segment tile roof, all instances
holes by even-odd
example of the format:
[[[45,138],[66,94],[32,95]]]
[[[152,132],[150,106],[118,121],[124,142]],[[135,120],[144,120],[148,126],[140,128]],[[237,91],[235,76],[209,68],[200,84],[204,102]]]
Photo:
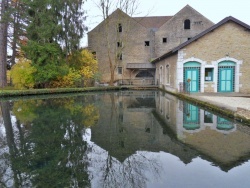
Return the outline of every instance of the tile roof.
[[[187,41],[181,44],[170,51],[169,51],[161,56],[153,60],[151,63],[156,63],[161,60],[172,55],[182,48],[199,39],[210,32],[211,32],[219,27],[224,24],[230,21],[231,21],[238,24],[246,29],[250,31],[250,26],[243,22],[231,16],[225,18],[216,24],[207,29],[194,37]]]
[[[147,28],[158,28],[160,27],[170,19],[174,16],[154,16],[152,17],[133,17],[134,21],[135,20],[142,25]]]

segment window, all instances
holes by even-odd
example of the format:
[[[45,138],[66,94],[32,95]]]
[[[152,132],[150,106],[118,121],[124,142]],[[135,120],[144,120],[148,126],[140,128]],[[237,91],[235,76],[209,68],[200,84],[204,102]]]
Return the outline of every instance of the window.
[[[190,29],[190,20],[188,19],[187,18],[184,22],[184,29]]]
[[[122,53],[118,53],[120,54],[117,54],[117,58],[118,60],[122,60],[123,58]]]
[[[122,24],[120,22],[118,25],[118,32],[122,32]]]
[[[149,41],[145,41],[145,46],[150,46],[150,42]]]
[[[213,81],[213,68],[205,68],[205,81]]]
[[[117,47],[122,47],[122,42],[117,42]]]
[[[191,38],[190,37],[186,40],[190,40]]]
[[[170,84],[170,72],[169,65],[166,65],[166,84]]]
[[[93,58],[96,59],[96,52],[94,52],[96,51],[92,52]]]
[[[118,69],[118,74],[122,74],[122,67],[118,67],[118,68],[117,71]]]
[[[167,43],[167,38],[163,38],[162,42],[165,43]]]
[[[213,123],[213,114],[209,112],[205,111],[204,112],[204,123]]]

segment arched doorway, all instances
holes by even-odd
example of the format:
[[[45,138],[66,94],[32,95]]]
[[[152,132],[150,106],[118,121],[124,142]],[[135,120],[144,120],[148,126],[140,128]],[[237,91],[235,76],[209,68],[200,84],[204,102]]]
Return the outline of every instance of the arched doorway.
[[[199,92],[200,90],[200,70],[201,64],[197,62],[188,62],[184,64],[184,74],[183,81],[188,88],[186,88],[187,91],[192,92]]]
[[[235,62],[229,61],[223,61],[218,64],[218,92],[234,92],[235,88]]]

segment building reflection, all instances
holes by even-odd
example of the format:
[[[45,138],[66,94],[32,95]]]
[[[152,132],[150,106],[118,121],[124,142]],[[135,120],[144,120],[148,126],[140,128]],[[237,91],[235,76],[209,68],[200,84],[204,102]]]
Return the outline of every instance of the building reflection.
[[[96,126],[92,127],[92,135],[91,140],[99,146],[109,152],[109,155],[118,159],[121,163],[138,151],[147,151],[156,152],[163,151],[177,156],[186,164],[190,163],[195,157],[200,156],[207,160],[211,161],[214,165],[219,166],[222,170],[226,171],[237,166],[250,158],[250,128],[213,113],[181,100],[167,93],[152,91],[123,91],[113,94],[112,93],[103,95],[99,102],[104,103],[98,107],[101,115],[99,121]]]
[[[199,107],[184,101],[178,99],[166,93],[161,93],[157,96],[156,103],[156,110],[164,124],[171,128],[171,129],[176,135],[178,140],[198,151],[203,158],[208,159],[225,171],[237,166],[250,158],[250,127],[244,125],[208,111],[200,108]]]

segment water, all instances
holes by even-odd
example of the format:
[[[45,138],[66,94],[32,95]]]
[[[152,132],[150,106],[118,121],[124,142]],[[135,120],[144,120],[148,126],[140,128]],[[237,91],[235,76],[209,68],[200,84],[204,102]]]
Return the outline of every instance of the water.
[[[33,98],[5,101],[1,101],[0,148],[0,187],[91,187],[95,188],[104,187],[150,187],[154,188],[179,187],[250,187],[249,175],[250,169],[250,127],[234,122],[221,115],[210,112],[176,98],[168,94],[157,91],[121,91],[117,92],[91,93],[76,95],[42,96],[38,98]]]

